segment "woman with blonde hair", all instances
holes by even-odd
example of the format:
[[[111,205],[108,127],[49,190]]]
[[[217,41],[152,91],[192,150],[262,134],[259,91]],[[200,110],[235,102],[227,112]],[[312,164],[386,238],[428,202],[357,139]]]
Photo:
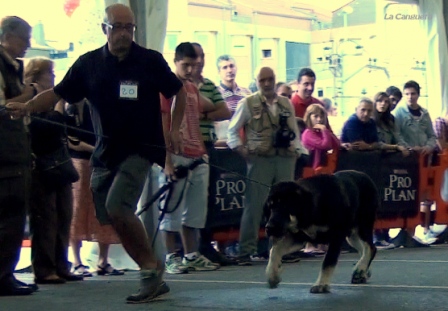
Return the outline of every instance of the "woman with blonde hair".
[[[35,282],[41,284],[59,284],[68,281],[74,281],[83,280],[82,276],[76,276],[71,273],[67,257],[68,251],[70,224],[72,216],[72,185],[79,177],[68,153],[66,135],[64,125],[64,118],[62,114],[62,101],[56,105],[55,110],[31,115],[31,121],[29,125],[31,140],[31,148],[34,155],[35,164],[32,173],[30,207],[31,256]],[[30,59],[24,71],[25,82],[33,86],[36,94],[54,87],[54,63],[49,59],[40,57]]]
[[[26,84],[32,85],[35,89],[36,94],[53,87],[55,75],[54,74],[54,62],[50,59],[43,57],[36,57],[30,59],[25,67],[24,74],[24,79]]]

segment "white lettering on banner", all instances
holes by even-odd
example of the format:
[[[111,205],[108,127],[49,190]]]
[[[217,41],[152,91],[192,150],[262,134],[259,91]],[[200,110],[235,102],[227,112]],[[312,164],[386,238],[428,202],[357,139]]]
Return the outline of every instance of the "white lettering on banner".
[[[219,206],[220,211],[228,211],[237,208],[243,208],[244,196],[232,196],[229,203],[229,199],[225,197],[215,197],[215,205]]]
[[[402,201],[411,201],[415,200],[416,190],[394,190],[389,188],[385,188],[387,189],[384,189],[384,201],[395,201],[393,202]]]
[[[410,177],[405,177],[394,175],[390,175],[390,179],[389,188],[397,187],[398,188],[408,188],[412,185],[412,181]]]
[[[226,195],[233,194],[240,194],[245,192],[246,186],[244,181],[243,180],[231,181],[226,181],[221,179],[216,181],[216,195],[222,195],[220,191],[224,190],[223,195],[228,194]]]
[[[243,208],[244,196],[243,194],[245,193],[246,187],[244,180],[226,180],[220,179],[216,181],[216,188],[215,205],[219,206],[220,211],[230,211],[228,210]]]
[[[400,201],[412,201],[416,199],[416,189],[410,189],[412,186],[412,179],[408,176],[400,176],[396,174],[390,174],[389,177],[389,183],[388,188],[384,188],[384,201],[391,201],[395,202]]]

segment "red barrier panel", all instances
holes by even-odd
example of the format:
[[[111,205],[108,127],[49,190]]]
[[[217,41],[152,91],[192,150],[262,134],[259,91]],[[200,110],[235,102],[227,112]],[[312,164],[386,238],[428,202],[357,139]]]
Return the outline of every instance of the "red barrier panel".
[[[440,224],[448,224],[448,202],[446,202],[442,199],[440,191],[442,187],[444,177],[444,173],[448,166],[448,150],[444,150],[439,156],[439,166],[435,168],[434,177],[434,185],[431,192],[431,198],[435,201],[437,209],[436,212],[435,223]]]

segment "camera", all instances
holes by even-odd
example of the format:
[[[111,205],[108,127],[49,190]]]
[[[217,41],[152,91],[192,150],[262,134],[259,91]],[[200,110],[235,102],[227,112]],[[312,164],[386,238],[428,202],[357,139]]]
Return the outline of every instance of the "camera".
[[[294,132],[290,129],[287,123],[287,119],[290,117],[291,113],[288,111],[283,111],[279,113],[279,127],[275,133],[274,136],[274,142],[273,146],[276,148],[289,148],[290,146],[290,142],[296,138],[296,136]]]

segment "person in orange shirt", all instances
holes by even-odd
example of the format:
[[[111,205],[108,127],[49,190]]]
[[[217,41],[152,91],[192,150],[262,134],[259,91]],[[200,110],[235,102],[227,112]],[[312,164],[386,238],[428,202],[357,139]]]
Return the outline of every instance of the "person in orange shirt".
[[[305,114],[306,108],[312,104],[317,103],[323,105],[320,101],[312,96],[314,89],[316,78],[314,71],[309,68],[303,68],[298,72],[297,87],[298,87],[297,91],[293,96],[291,100],[295,111],[295,116],[298,117],[303,118]]]

